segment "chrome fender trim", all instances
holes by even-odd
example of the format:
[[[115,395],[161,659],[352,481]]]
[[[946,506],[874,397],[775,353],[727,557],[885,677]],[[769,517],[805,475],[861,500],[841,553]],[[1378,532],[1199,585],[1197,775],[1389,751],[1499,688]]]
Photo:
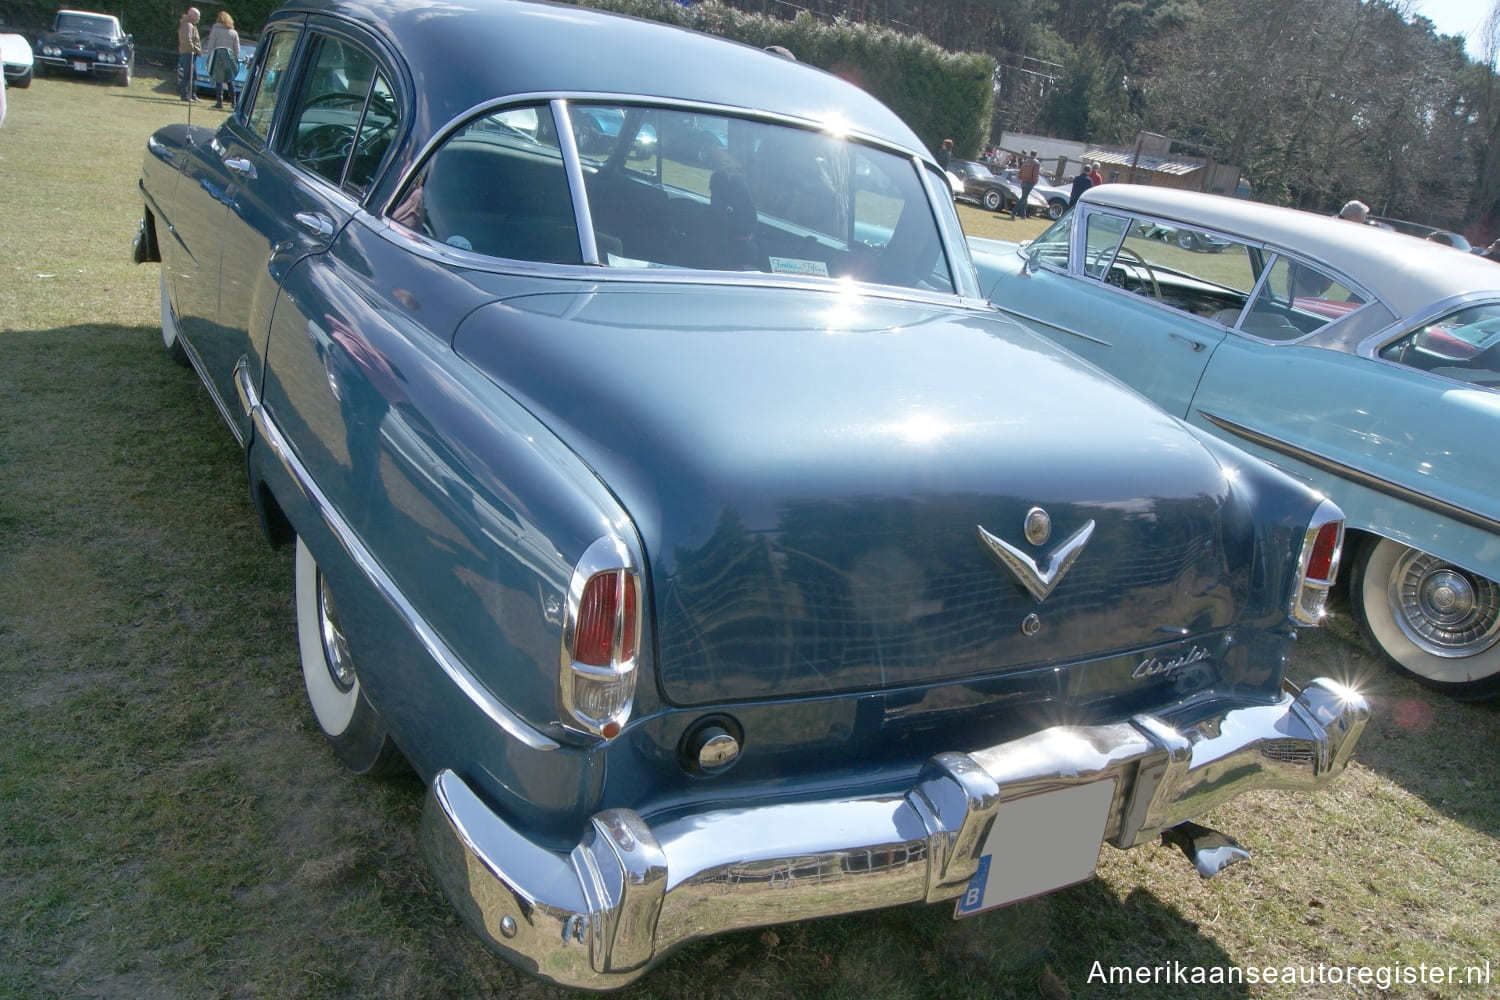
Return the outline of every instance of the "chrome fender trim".
[[[262,403],[246,361],[242,358],[235,371],[236,389],[245,412],[251,417],[255,439],[269,448],[328,529],[452,683],[504,732],[530,749],[548,751],[557,749],[559,744],[518,717],[475,677],[414,607],[350,525],[324,495]]]

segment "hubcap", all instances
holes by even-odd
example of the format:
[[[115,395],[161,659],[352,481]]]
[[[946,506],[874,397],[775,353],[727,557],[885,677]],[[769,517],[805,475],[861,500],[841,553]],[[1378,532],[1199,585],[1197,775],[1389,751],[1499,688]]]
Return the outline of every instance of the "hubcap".
[[[318,591],[319,596],[318,605],[319,623],[325,662],[332,681],[341,692],[347,693],[353,689],[357,679],[351,654],[340,624],[326,581],[319,572]]]
[[[1388,594],[1399,626],[1409,639],[1424,651],[1439,657],[1466,657],[1482,652],[1500,640],[1500,588],[1495,582],[1466,572],[1425,553],[1409,551],[1394,565]]]

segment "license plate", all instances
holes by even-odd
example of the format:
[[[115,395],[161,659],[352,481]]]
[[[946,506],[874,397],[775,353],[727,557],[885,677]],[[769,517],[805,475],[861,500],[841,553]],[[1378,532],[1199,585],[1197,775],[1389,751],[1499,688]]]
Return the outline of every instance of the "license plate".
[[[75,71],[87,71],[89,68],[89,63],[82,61],[73,61],[71,65]]]
[[[1002,802],[982,851],[978,869],[956,907],[955,918],[1044,894],[1083,881],[1094,875],[1102,845],[1103,834],[1115,790],[1114,778],[1050,791]]]

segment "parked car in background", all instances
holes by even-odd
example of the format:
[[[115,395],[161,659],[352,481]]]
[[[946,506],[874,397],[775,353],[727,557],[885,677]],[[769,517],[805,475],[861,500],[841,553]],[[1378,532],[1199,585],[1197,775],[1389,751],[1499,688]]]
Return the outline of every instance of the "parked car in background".
[[[1175,415],[1278,464],[1335,499],[1348,515],[1352,571],[1348,577],[1352,609],[1365,635],[1398,669],[1459,698],[1500,693],[1500,447],[1500,270],[1486,260],[1373,227],[1232,198],[1129,185],[1108,185],[1088,191],[1071,213],[1027,247],[973,242],[984,291],[1001,309],[1114,374]],[[1211,239],[1214,253],[1188,252],[1150,236],[1163,228]]]
[[[29,87],[33,78],[34,66],[34,57],[31,45],[23,36],[13,33],[0,33],[0,62],[3,66],[5,85],[12,88],[24,88]]]
[[[986,164],[967,160],[951,160],[947,168],[963,185],[963,193],[956,196],[958,200],[980,205],[991,211],[1008,211],[1020,201],[1020,182],[1013,183],[996,174]],[[1032,213],[1045,216],[1048,208],[1046,198],[1034,189],[1028,198],[1027,203]]]
[[[231,82],[233,94],[236,101],[242,89],[248,73],[248,68],[254,57],[256,42],[250,39],[242,39],[237,56],[238,68]],[[210,74],[207,62],[209,53],[205,52],[196,57],[194,63],[195,73],[194,84],[197,91],[213,94],[215,90],[215,85]]]
[[[1045,215],[1054,220],[1059,218],[1069,205],[1071,194],[1071,184],[1060,185],[1049,182],[1044,175],[1033,185],[1032,196],[1039,196],[1045,203]],[[999,172],[998,176],[1011,184],[1018,193],[1021,186],[1018,168],[1011,167]],[[1028,205],[1036,206],[1036,197],[1028,198]]]
[[[34,47],[35,62],[43,74],[55,72],[91,75],[110,78],[120,86],[128,86],[132,78],[135,54],[132,36],[123,32],[118,18],[112,15],[93,12],[63,9],[57,12],[49,30],[38,38]]]
[[[1424,224],[1378,216],[1369,216],[1369,222],[1380,227],[1424,239],[1434,241],[1465,252],[1472,252],[1472,248],[1468,240],[1460,234]]]
[[[1299,629],[1317,624],[1340,558],[1342,519],[1335,503],[1176,419],[983,303],[944,174],[902,120],[859,88],[804,64],[702,34],[577,7],[483,2],[442,9],[419,0],[306,0],[269,17],[243,98],[217,129],[173,123],[147,142],[138,259],[159,261],[163,344],[194,368],[244,450],[251,496],[272,542],[294,547],[302,673],[316,725],[353,772],[410,764],[428,788],[421,838],[439,881],[476,934],[521,969],[570,988],[626,985],[685,940],[735,929],[918,901],[949,902],[963,916],[1091,877],[1103,843],[1125,848],[1172,839],[1208,875],[1245,853],[1192,817],[1254,787],[1316,789],[1343,770],[1368,714],[1359,693],[1328,679],[1297,689],[1284,676]]]

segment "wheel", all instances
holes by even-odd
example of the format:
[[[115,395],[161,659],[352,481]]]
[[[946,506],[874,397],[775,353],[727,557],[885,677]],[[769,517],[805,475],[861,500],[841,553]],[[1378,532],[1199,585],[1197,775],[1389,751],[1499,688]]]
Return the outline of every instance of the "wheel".
[[[362,691],[353,660],[330,589],[311,552],[299,536],[296,547],[296,607],[302,672],[309,702],[321,731],[345,766],[355,774],[384,775],[404,770],[403,758]]]
[[[1379,539],[1360,548],[1350,576],[1351,607],[1364,639],[1402,672],[1428,686],[1464,700],[1500,694],[1500,584],[1388,539]]]
[[[118,75],[116,81],[117,85],[123,87],[129,87],[131,83],[133,71],[133,55],[126,64],[123,72]]]
[[[1184,250],[1193,251],[1197,250],[1199,241],[1196,235],[1192,232],[1186,229],[1179,229],[1176,233],[1175,241],[1178,247]]]
[[[985,208],[992,211],[999,211],[1003,204],[1003,195],[997,190],[991,189],[984,193],[982,201]]]
[[[24,89],[29,87],[33,78],[34,69],[29,68],[12,82],[7,82],[6,86],[18,89]]]
[[[1061,198],[1053,198],[1048,201],[1047,216],[1052,220],[1059,219],[1067,207],[1067,201]]]
[[[181,341],[175,319],[172,314],[167,288],[165,264],[160,271],[160,327],[164,346],[172,360],[186,367],[192,366],[189,356]]]

